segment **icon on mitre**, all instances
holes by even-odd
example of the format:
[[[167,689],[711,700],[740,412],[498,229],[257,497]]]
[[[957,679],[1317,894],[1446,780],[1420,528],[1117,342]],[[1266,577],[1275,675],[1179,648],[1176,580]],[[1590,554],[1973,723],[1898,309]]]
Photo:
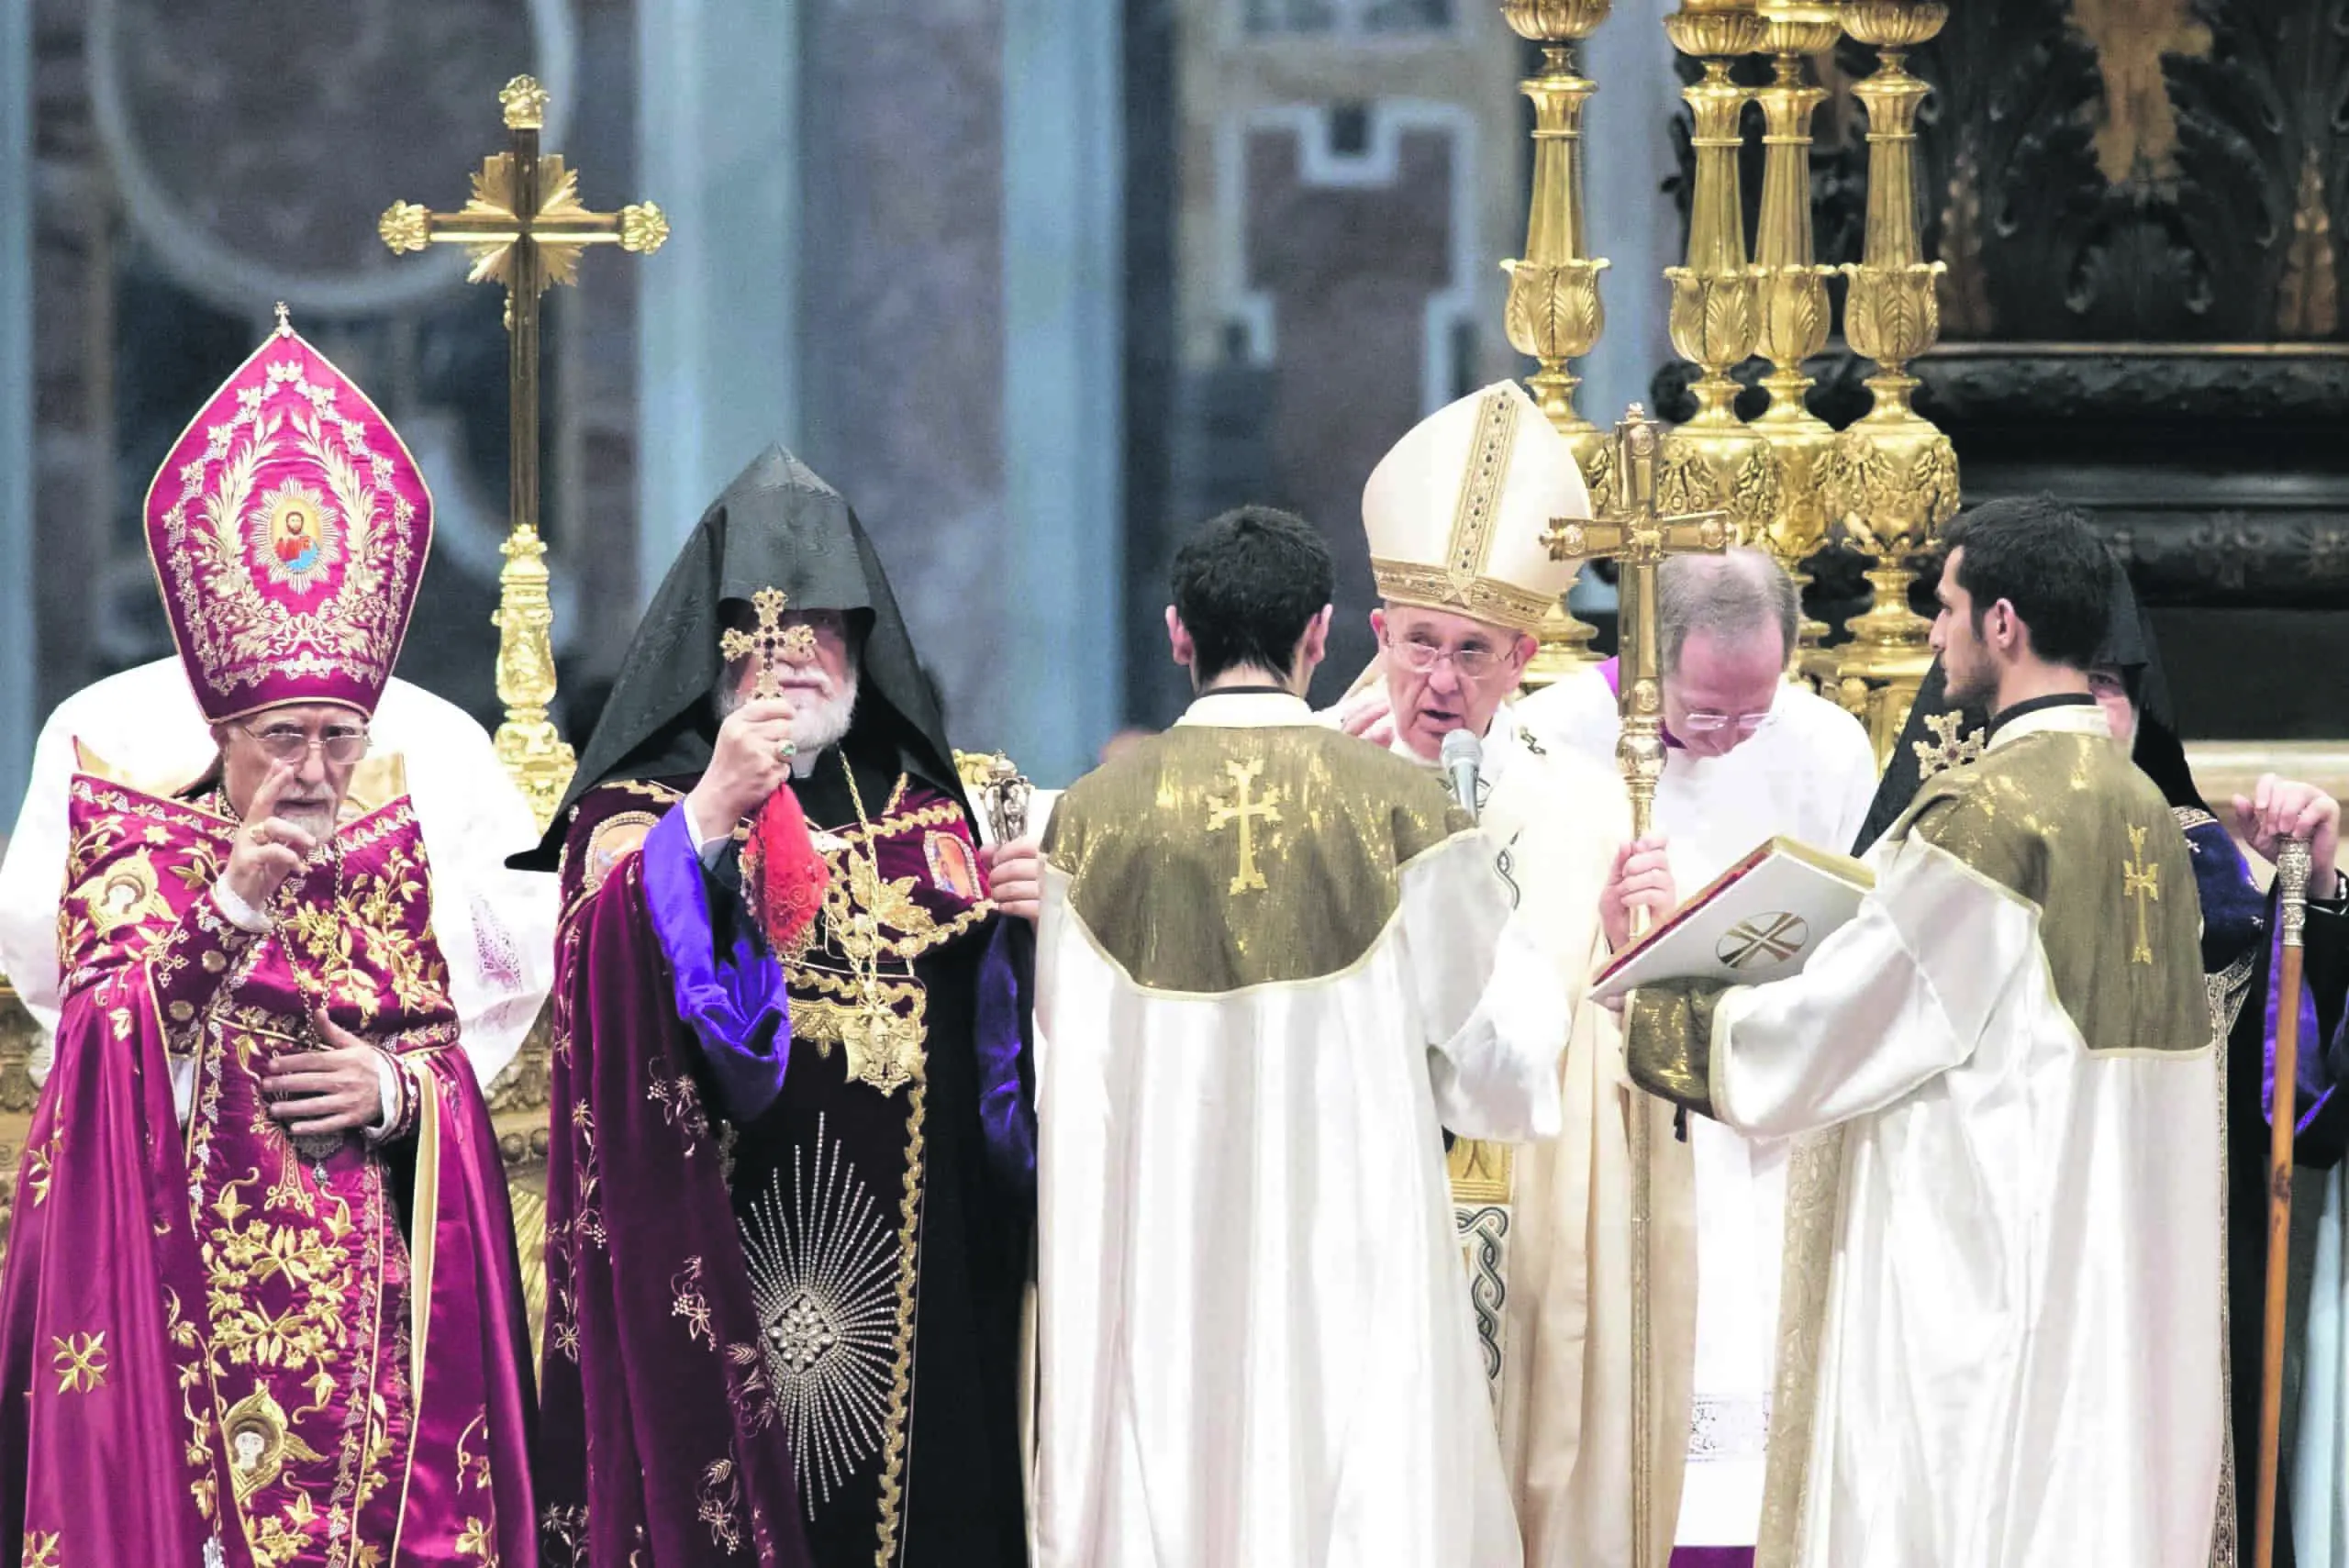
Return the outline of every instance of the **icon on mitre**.
[[[257,517],[258,547],[263,568],[272,583],[306,592],[319,585],[340,552],[328,502],[317,489],[299,480],[288,480],[264,496]]]

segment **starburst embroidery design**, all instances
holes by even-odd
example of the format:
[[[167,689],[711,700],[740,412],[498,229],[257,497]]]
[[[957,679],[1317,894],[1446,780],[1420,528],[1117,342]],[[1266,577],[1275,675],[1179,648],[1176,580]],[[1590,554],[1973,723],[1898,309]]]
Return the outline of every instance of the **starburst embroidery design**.
[[[741,1228],[764,1360],[796,1454],[803,1502],[810,1518],[881,1446],[889,1401],[896,1341],[895,1283],[899,1259],[881,1207],[846,1162],[841,1142],[826,1138],[824,1118],[818,1118],[817,1138],[757,1195]]]

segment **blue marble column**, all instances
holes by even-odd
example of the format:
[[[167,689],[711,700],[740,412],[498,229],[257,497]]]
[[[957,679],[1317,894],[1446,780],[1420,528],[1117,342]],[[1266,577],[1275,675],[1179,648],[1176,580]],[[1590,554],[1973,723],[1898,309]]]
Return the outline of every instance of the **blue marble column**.
[[[799,443],[800,0],[667,0],[640,6],[638,37],[639,190],[669,215],[672,235],[660,253],[619,263],[639,269],[638,599],[649,598],[707,503],[769,440]]]
[[[995,590],[1010,598],[1006,742],[1038,782],[1063,784],[1085,769],[1116,726],[1122,689],[1122,6],[1108,0],[1005,0],[1003,16],[1004,328],[1005,571]]]
[[[1668,295],[1661,270],[1681,261],[1682,234],[1675,209],[1661,187],[1675,170],[1669,126],[1681,106],[1673,50],[1661,23],[1676,6],[1673,0],[1625,0],[1592,35],[1584,49],[1584,73],[1599,85],[1586,114],[1586,203],[1593,251],[1612,262],[1600,282],[1606,316],[1603,338],[1581,365],[1580,409],[1593,423],[1610,428],[1631,402],[1650,403],[1649,384],[1655,370],[1674,357],[1667,328]]]
[[[31,6],[28,0],[0,0],[0,214],[10,215],[0,226],[0,833],[14,823],[28,773],[38,725],[34,586],[33,441],[32,182]]]

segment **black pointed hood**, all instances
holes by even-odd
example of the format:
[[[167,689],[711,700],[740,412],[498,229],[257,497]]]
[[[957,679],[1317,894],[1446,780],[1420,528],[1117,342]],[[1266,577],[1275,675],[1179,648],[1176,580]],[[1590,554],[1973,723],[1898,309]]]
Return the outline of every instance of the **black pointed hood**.
[[[537,850],[512,862],[525,869],[552,869],[558,859],[571,809],[590,790],[615,781],[697,774],[709,763],[718,723],[710,697],[721,675],[722,606],[771,585],[785,592],[793,609],[843,611],[855,630],[861,655],[860,695],[846,747],[896,758],[901,770],[964,803],[934,687],[918,660],[877,553],[849,506],[835,489],[779,445],[771,445],[731,483],[701,518],[648,606],[553,824]]]

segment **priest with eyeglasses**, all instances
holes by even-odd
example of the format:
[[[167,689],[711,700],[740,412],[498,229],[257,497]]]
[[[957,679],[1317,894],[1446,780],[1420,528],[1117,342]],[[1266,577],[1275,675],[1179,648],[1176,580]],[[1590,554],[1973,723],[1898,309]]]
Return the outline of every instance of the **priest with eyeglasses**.
[[[411,458],[379,410],[282,321],[176,441],[146,501],[148,535],[175,642],[212,748],[190,777],[124,779],[84,751],[65,791],[67,846],[48,902],[61,978],[54,1060],[27,1139],[0,1293],[0,1538],[29,1562],[348,1568],[374,1563],[534,1561],[528,1331],[500,1151],[471,1064],[453,972],[476,955],[444,951],[442,870],[406,790],[358,806],[377,710],[404,639],[430,541],[431,498]]]

